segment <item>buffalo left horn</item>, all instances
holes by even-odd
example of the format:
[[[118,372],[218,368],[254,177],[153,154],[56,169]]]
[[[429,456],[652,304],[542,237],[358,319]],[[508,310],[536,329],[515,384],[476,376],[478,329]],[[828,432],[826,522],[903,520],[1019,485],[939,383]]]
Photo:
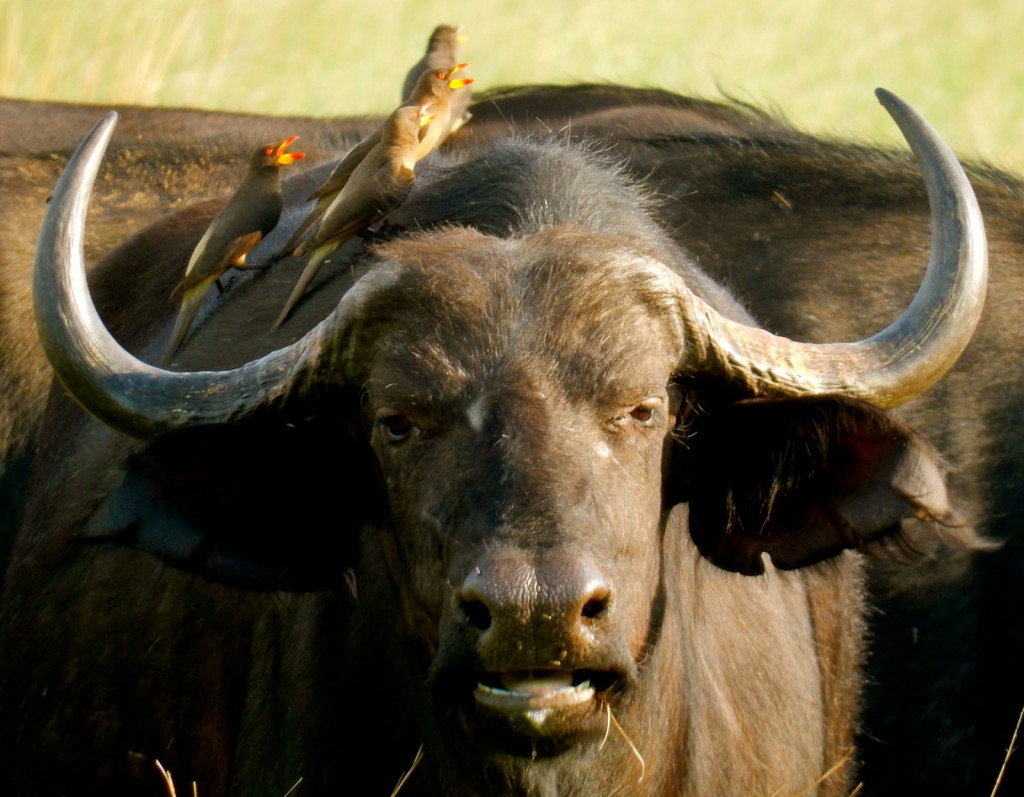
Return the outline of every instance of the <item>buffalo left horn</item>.
[[[83,245],[87,206],[92,187],[117,120],[117,114],[111,111],[91,130],[70,160],[54,192],[43,223],[36,254],[33,286],[35,315],[43,348],[60,381],[86,410],[114,429],[144,440],[181,426],[238,420],[263,407],[279,405],[305,386],[321,380],[344,381],[348,363],[336,344],[351,325],[367,295],[395,277],[388,267],[375,269],[360,279],[325,320],[295,343],[233,370],[179,373],[164,370],[140,361],[121,347],[105,327],[94,306],[87,286]]]
[[[979,321],[985,299],[987,276],[987,245],[981,213],[969,181],[953,153],[929,123],[901,99],[883,89],[877,89],[876,96],[901,129],[924,172],[930,207],[932,232],[931,255],[923,281],[911,303],[897,320],[874,336],[860,342],[815,344],[800,343],[724,318],[685,287],[677,277],[674,289],[679,305],[688,348],[682,371],[723,372],[753,394],[800,395],[838,394],[857,397],[883,407],[896,406],[922,393],[952,367],[967,345]]]

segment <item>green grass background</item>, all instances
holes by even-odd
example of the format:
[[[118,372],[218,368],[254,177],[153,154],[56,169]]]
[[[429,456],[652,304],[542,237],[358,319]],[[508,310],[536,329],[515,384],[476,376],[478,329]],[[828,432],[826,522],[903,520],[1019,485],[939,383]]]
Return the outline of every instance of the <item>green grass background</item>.
[[[645,3],[607,0],[439,0],[277,0],[0,0],[0,95],[104,103],[121,102],[320,116],[384,112],[396,104],[404,72],[421,54],[427,35],[437,22],[461,23],[470,40],[462,48],[480,88],[523,82],[611,81],[666,88],[712,98],[725,94],[779,111],[802,129],[887,142],[899,137],[870,92],[879,84],[897,92],[925,114],[959,152],[1024,169],[1024,2],[1020,0],[771,0],[649,0]]]

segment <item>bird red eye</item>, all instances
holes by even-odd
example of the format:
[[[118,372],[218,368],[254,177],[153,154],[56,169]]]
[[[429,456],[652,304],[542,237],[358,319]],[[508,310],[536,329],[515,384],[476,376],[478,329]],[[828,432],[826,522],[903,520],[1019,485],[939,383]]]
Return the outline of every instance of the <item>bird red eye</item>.
[[[438,79],[446,79],[447,75],[444,71],[439,71],[435,73],[435,75]]]
[[[264,150],[264,154],[267,156],[272,156],[274,153],[274,149],[269,147]]]

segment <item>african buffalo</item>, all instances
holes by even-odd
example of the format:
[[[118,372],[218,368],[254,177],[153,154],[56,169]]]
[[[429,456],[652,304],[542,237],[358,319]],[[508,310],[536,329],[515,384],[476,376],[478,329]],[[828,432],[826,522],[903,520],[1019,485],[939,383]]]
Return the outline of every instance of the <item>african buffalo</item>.
[[[300,263],[255,273],[211,307],[209,319],[182,351],[178,374],[147,366],[115,344],[87,300],[81,254],[85,202],[113,122],[97,128],[56,192],[41,240],[36,295],[44,347],[67,390],[92,416],[55,388],[34,459],[0,615],[0,745],[15,752],[0,775],[5,794],[160,793],[151,760],[157,757],[202,794],[283,794],[301,777],[306,793],[388,793],[423,751],[401,794],[847,794],[854,783],[865,621],[865,558],[849,547],[899,558],[939,541],[962,553],[911,573],[931,584],[970,569],[969,551],[985,548],[985,490],[953,476],[954,502],[947,501],[941,457],[903,422],[877,409],[909,401],[908,416],[969,468],[979,427],[953,423],[943,405],[958,370],[924,393],[957,360],[980,314],[985,246],[977,207],[960,169],[929,128],[890,96],[886,103],[919,154],[932,201],[933,257],[919,294],[904,312],[893,308],[924,251],[919,181],[900,157],[812,140],[755,114],[714,115],[682,100],[637,113],[651,94],[564,90],[573,129],[565,134],[505,139],[517,110],[559,92],[518,93],[484,105],[375,243],[349,249],[277,337],[254,334],[270,325]],[[112,332],[143,359],[157,356],[169,329],[169,293],[215,206],[173,214],[113,253],[91,276],[94,297]],[[736,284],[790,268],[816,281],[808,290],[861,299],[844,312],[808,301],[771,312],[762,302],[807,286],[795,277],[742,295],[776,328],[861,343],[801,345],[754,328],[750,316],[700,265]],[[1017,185],[1001,175],[982,174],[982,202],[1005,188],[1007,209]],[[294,208],[317,175],[298,176],[285,187]],[[965,774],[974,785],[993,777],[979,752]],[[880,767],[873,794],[894,788],[897,771]],[[296,208],[266,245],[287,236],[301,212]],[[877,297],[878,270],[897,288]],[[1003,256],[1018,244],[1000,227]],[[848,337],[842,325],[879,324]]]

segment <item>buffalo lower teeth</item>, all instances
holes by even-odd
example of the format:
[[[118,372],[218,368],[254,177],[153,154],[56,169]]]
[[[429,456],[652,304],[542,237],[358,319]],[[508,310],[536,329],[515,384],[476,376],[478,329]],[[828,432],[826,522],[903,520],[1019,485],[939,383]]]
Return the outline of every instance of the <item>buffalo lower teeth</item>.
[[[595,691],[588,680],[574,686],[542,686],[544,681],[517,684],[520,688],[513,690],[492,687],[479,683],[474,694],[476,700],[484,705],[506,711],[525,712],[537,712],[546,709],[571,707],[588,702],[594,697]]]

